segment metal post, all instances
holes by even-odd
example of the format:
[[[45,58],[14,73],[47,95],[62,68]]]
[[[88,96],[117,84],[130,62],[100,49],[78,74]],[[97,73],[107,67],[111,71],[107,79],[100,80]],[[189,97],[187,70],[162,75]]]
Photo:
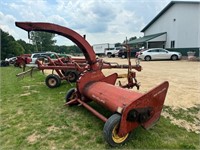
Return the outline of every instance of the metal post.
[[[148,49],[148,40],[146,43],[146,49]]]
[[[87,109],[100,119],[104,122],[108,121],[107,120],[107,118],[98,112],[86,103],[82,101],[79,99],[76,100],[81,104]]]

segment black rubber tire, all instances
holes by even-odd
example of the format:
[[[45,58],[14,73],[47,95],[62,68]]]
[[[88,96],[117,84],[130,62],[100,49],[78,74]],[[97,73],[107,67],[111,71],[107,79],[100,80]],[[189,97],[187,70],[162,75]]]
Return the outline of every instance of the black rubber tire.
[[[7,61],[3,61],[5,60],[1,61],[1,67],[5,67],[9,66],[9,62]]]
[[[61,82],[61,80],[58,75],[54,74],[51,74],[47,76],[45,81],[46,85],[50,88],[55,88],[60,86]]]
[[[65,77],[65,70],[61,70],[61,72]]]
[[[145,56],[144,60],[145,58],[145,61],[150,61],[151,59],[151,57],[149,56]]]
[[[66,103],[75,98],[75,96],[76,88],[70,88],[72,89],[68,90],[65,97]],[[69,105],[70,106],[76,105],[80,104],[77,102],[75,102]]]
[[[65,75],[67,78],[69,75],[69,79],[67,79],[71,82],[76,82],[79,77],[78,72],[74,70],[69,70],[71,71],[67,71],[66,70]]]
[[[171,58],[171,60],[176,61],[174,60],[178,60],[178,56],[176,55],[172,55]]]
[[[127,57],[124,55],[122,55],[121,58],[124,59]]]
[[[111,55],[113,54],[109,53],[107,55],[108,58],[111,58]]]
[[[115,134],[113,133],[115,129],[118,130],[115,128],[118,128],[120,123],[121,117],[122,116],[118,114],[114,114],[110,117],[109,117],[104,126],[103,131],[104,137],[108,144],[114,147],[114,146],[118,146],[124,144],[129,138],[131,133],[129,133],[123,137],[121,138],[125,138],[121,141],[117,141],[119,142],[114,141],[117,140],[112,138],[117,135],[113,135]]]

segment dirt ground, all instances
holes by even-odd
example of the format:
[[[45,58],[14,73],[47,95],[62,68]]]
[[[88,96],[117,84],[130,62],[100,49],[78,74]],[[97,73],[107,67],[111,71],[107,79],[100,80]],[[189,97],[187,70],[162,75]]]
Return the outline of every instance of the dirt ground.
[[[141,72],[137,72],[136,75],[137,80],[141,83],[141,86],[139,92],[144,93],[148,91],[152,88],[161,83],[164,81],[168,81],[169,83],[169,87],[167,95],[165,102],[165,105],[178,108],[184,108],[182,109],[193,107],[199,105],[200,105],[200,62],[189,61],[185,60],[180,60],[182,61],[150,61],[148,62],[144,61],[140,61],[140,65],[141,65],[143,69]],[[127,69],[108,69],[103,71],[105,75],[107,75],[116,72],[119,74],[127,73]],[[114,62],[116,62],[120,64],[127,64],[127,59],[113,58],[104,58],[105,61]],[[123,84],[127,83],[127,78],[122,78],[124,79],[120,79]],[[130,60],[133,66],[135,63],[135,59]],[[136,91],[136,88],[132,89]]]

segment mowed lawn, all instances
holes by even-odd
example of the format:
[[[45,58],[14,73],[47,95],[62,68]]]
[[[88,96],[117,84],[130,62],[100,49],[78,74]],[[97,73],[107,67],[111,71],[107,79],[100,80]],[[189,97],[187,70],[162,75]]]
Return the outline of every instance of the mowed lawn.
[[[34,73],[32,78],[30,77],[26,77],[22,79],[16,78],[16,74],[22,71],[21,69],[10,66],[11,67],[0,68],[1,77],[1,84],[0,89],[1,93],[0,100],[0,150],[17,149],[62,149],[108,149],[112,148],[105,141],[103,137],[102,131],[104,123],[81,106],[76,106],[72,107],[64,106],[66,91],[76,85],[71,85],[63,82],[61,86],[55,89],[50,89],[44,84],[45,76],[40,72]],[[184,129],[170,123],[170,120],[161,117],[160,121],[152,128],[147,131],[140,127],[136,129],[132,132],[131,139],[124,145],[117,148],[118,149],[200,149],[199,142],[199,134],[188,132]],[[110,114],[106,110],[92,102],[91,105],[106,115]]]

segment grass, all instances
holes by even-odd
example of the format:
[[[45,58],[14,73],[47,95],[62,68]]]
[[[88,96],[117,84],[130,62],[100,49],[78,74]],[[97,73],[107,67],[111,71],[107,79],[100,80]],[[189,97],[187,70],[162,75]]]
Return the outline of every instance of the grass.
[[[200,122],[200,118],[198,118],[198,114],[200,106],[188,108],[187,111],[181,108],[179,109],[173,109],[168,106],[166,106],[164,107],[164,111],[165,111],[169,113],[176,119],[181,119],[186,120],[186,121],[191,123],[195,123],[195,120],[199,120],[197,121]]]
[[[2,68],[0,68],[1,78],[1,84],[0,89],[1,93],[0,102],[0,146],[2,150],[13,149],[67,149],[108,149],[112,148],[104,141],[102,131],[104,124],[103,122],[94,116],[84,108],[80,106],[69,107],[63,106],[64,102],[65,93],[71,86],[65,82],[58,88],[54,89],[49,89],[44,83],[45,76],[41,72],[36,72],[33,76],[33,78],[29,77],[22,79],[17,79],[15,75],[22,71],[18,68],[10,67]],[[151,129],[147,131],[140,127],[134,130],[132,135],[130,141],[121,147],[115,149],[200,149],[199,142],[199,135],[195,133],[189,132],[170,123],[170,120],[161,117],[160,121]],[[100,111],[102,111],[107,115],[111,114],[103,109],[98,105],[92,102],[93,107]],[[187,114],[187,112],[181,109],[181,113]],[[196,113],[198,110],[193,109],[190,111]],[[180,117],[179,112],[175,117]]]

